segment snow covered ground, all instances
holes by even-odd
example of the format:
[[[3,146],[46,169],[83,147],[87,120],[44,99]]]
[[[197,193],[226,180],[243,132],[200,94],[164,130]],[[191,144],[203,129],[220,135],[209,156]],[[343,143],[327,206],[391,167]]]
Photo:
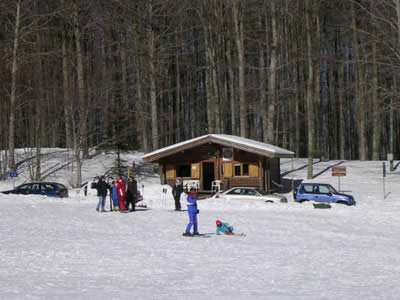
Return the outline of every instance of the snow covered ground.
[[[386,200],[383,195],[382,176],[382,162],[337,161],[319,162],[315,161],[313,182],[327,182],[338,188],[338,179],[331,176],[330,167],[337,164],[347,167],[347,176],[341,180],[341,190],[353,194],[357,202],[355,208],[334,204],[330,210],[314,209],[312,204],[294,204],[291,193],[286,193],[290,203],[233,203],[215,200],[199,200],[199,231],[211,234],[207,237],[192,238],[180,236],[188,221],[187,212],[173,212],[173,199],[169,192],[167,199],[163,199],[162,189],[157,176],[146,176],[138,185],[144,184],[144,196],[147,207],[132,213],[99,213],[95,211],[96,197],[90,193],[86,198],[78,189],[71,189],[69,198],[61,199],[33,196],[0,195],[0,299],[280,299],[398,299],[400,292],[400,166],[386,177]],[[63,182],[67,185],[73,181],[68,155],[60,149],[51,149],[43,169],[49,174],[46,180]],[[103,173],[111,167],[114,156],[101,154],[85,162],[83,176],[85,181]],[[215,236],[215,219],[230,222],[237,232],[248,233],[245,237]],[[298,181],[307,177],[306,159],[295,159],[293,178]],[[292,177],[290,160],[282,160],[281,169],[284,184],[289,184]],[[133,159],[139,164],[141,155],[137,153],[124,155],[130,165]],[[12,188],[12,180],[0,182],[0,191]],[[22,173],[15,184],[27,181],[27,171],[21,166]]]

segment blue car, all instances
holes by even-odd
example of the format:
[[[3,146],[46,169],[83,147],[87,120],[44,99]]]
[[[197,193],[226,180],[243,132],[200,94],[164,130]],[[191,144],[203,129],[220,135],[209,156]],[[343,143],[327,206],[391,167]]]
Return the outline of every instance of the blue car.
[[[53,182],[34,182],[30,183],[23,184],[19,186],[12,190],[4,191],[1,193],[8,194],[13,194],[34,195],[40,195],[56,197],[65,198],[63,197],[68,197],[68,189],[63,185],[59,183]]]
[[[295,189],[294,196],[295,201],[301,203],[307,201],[311,201],[323,203],[339,203],[349,205],[355,205],[356,203],[353,196],[347,194],[343,194],[336,191],[330,184],[310,183],[302,183]]]

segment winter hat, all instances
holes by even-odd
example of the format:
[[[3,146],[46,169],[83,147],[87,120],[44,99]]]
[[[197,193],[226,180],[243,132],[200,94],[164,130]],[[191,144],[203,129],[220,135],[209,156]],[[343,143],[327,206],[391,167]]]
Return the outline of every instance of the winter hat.
[[[219,220],[217,220],[216,223],[217,226],[221,225],[221,221]]]

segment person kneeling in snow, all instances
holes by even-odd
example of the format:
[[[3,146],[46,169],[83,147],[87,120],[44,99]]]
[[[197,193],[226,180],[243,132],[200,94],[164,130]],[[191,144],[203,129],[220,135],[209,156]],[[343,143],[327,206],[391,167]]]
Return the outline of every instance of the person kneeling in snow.
[[[220,235],[220,231],[221,232],[227,235],[231,235],[235,234],[233,232],[234,229],[233,226],[229,225],[229,223],[225,223],[220,221],[221,220],[217,220],[216,223],[217,228],[216,230],[216,234],[219,235]]]

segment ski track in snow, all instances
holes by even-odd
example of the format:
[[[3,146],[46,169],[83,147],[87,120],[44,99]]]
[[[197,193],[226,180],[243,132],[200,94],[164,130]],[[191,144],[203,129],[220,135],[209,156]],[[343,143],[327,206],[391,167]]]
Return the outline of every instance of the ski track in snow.
[[[137,212],[124,214],[115,212],[99,213],[95,211],[97,199],[93,194],[85,198],[79,190],[70,190],[70,198],[64,199],[30,196],[0,195],[0,299],[284,299],[398,299],[400,271],[400,170],[388,175],[386,179],[388,197],[383,199],[381,162],[346,161],[341,165],[347,167],[347,176],[341,179],[342,190],[351,191],[357,202],[357,206],[332,205],[331,210],[314,209],[311,203],[298,204],[293,202],[291,193],[286,194],[290,203],[232,203],[208,199],[199,201],[199,229],[201,233],[210,233],[210,238],[189,238],[181,236],[188,221],[187,212],[173,212],[173,197],[169,192],[166,201],[162,199],[161,187],[157,176],[144,179],[144,198],[148,208],[138,208]],[[85,163],[84,176],[87,180],[103,171],[107,159],[101,155]],[[247,233],[244,237],[215,235],[215,219],[226,221],[235,226],[235,231]],[[328,170],[311,181],[331,183],[337,189],[337,178]],[[314,174],[318,173],[340,161],[315,163]],[[307,168],[293,172],[295,180],[305,179]],[[291,168],[290,160],[282,160],[281,173],[289,172]],[[61,181],[68,176],[60,170],[52,180]],[[0,191],[12,187],[11,181],[0,182]],[[295,168],[301,168],[307,161],[295,159]],[[131,160],[141,157],[126,155]],[[291,180],[290,172],[284,177]]]

